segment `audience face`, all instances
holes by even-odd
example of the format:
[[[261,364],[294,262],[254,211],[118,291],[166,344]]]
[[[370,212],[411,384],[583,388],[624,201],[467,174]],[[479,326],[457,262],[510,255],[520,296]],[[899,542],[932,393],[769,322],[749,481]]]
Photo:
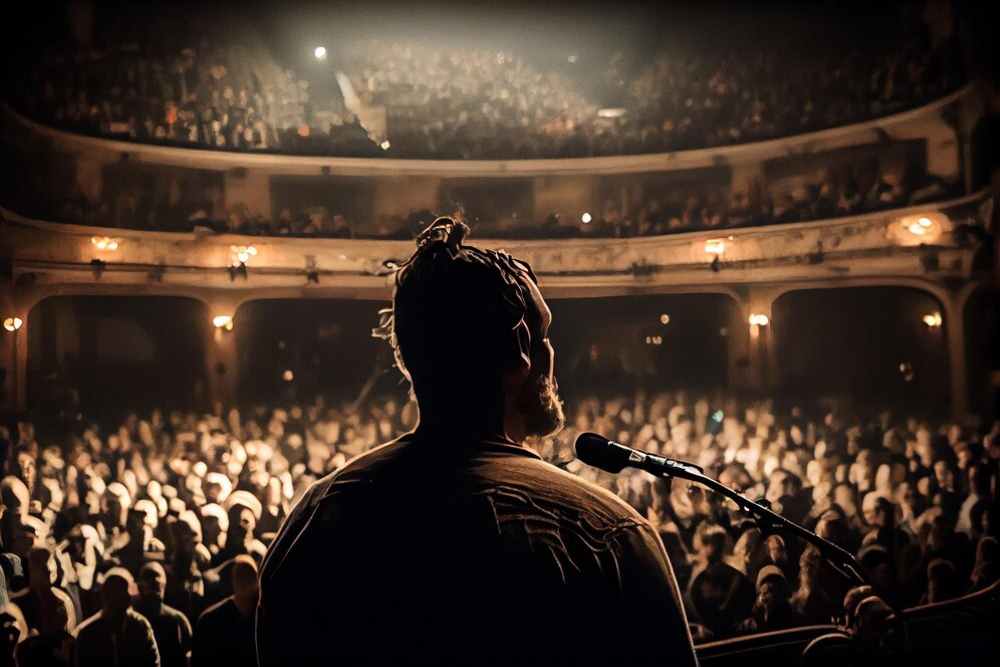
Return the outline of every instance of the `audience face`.
[[[157,600],[162,600],[165,593],[166,585],[166,574],[164,568],[157,563],[150,563],[144,567],[137,582],[139,590],[141,596]]]

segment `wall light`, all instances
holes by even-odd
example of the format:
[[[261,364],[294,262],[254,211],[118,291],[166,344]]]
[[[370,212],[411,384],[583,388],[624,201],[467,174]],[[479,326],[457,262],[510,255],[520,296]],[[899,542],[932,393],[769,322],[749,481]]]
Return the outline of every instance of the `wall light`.
[[[106,236],[102,237],[95,236],[91,238],[91,242],[98,250],[105,251],[116,251],[123,241],[121,238],[115,238]]]
[[[233,267],[237,267],[248,264],[251,258],[256,256],[259,253],[254,245],[244,246],[233,245],[230,247],[231,253],[231,263]]]
[[[707,254],[719,256],[723,255],[725,253],[726,243],[724,239],[710,239],[705,242],[704,250]]]
[[[389,140],[387,139],[385,140],[384,140],[379,144],[381,149],[385,151],[389,150],[391,148],[391,144]]]
[[[23,320],[17,316],[4,319],[3,324],[4,329],[9,332],[15,332],[19,330],[23,325]]]
[[[294,373],[291,369],[286,369],[282,375],[282,379],[286,382],[292,382],[294,379]]]
[[[322,61],[326,60],[327,54],[327,49],[323,46],[317,46],[314,50],[314,56],[317,60]]]
[[[940,312],[935,312],[924,315],[922,318],[923,323],[930,328],[938,328],[942,326],[943,320]]]
[[[660,315],[659,320],[662,325],[666,325],[670,323],[670,318],[668,314],[664,313]]]
[[[228,331],[232,331],[234,324],[232,315],[216,315],[212,320],[213,325],[218,329],[224,329]]]
[[[750,314],[749,321],[749,325],[763,326],[767,326],[769,323],[769,319],[767,315],[758,313]]]
[[[588,224],[593,220],[592,215],[588,212],[584,212],[581,216],[581,222],[584,224]]]

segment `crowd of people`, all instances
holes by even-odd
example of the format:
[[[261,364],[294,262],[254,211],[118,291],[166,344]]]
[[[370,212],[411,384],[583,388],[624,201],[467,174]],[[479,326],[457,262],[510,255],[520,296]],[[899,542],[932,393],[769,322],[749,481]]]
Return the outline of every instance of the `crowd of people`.
[[[451,159],[509,159],[575,157],[664,152],[745,143],[848,124],[911,108],[944,95],[961,84],[961,67],[953,39],[934,44],[919,32],[892,35],[890,26],[873,44],[832,28],[823,44],[796,47],[768,42],[693,49],[664,41],[653,52],[609,51],[603,62],[560,66],[517,51],[392,39],[358,39],[331,49],[324,75],[284,64],[265,48],[246,46],[238,31],[226,38],[213,27],[202,36],[185,39],[158,33],[145,35],[145,41],[112,38],[101,46],[49,48],[23,73],[13,106],[32,117],[67,129],[129,140],[227,150],[358,156]],[[331,80],[341,77],[340,93],[316,93],[319,75]],[[366,109],[385,109],[385,129],[362,120]]]
[[[25,419],[0,435],[3,453],[0,608],[4,620],[4,660],[16,654],[21,664],[113,663],[183,665],[189,653],[193,664],[253,664],[252,618],[257,596],[256,570],[288,511],[314,480],[343,466],[348,460],[412,428],[417,420],[416,403],[385,396],[352,403],[313,402],[226,410],[219,404],[209,413],[158,410],[107,421],[90,421],[73,412],[35,423]],[[584,395],[568,400],[566,428],[555,437],[529,443],[546,460],[615,492],[651,521],[665,544],[682,590],[694,635],[700,640],[838,620],[848,586],[811,547],[780,535],[766,535],[726,500],[679,479],[670,483],[636,470],[613,476],[575,461],[572,445],[578,433],[595,430],[633,447],[698,463],[712,476],[751,498],[766,498],[775,510],[855,554],[877,592],[897,608],[945,600],[990,586],[999,579],[997,498],[1000,481],[1000,423],[978,427],[882,413],[866,417],[834,404],[779,412],[771,402],[695,396],[682,391],[647,394],[602,397]]]

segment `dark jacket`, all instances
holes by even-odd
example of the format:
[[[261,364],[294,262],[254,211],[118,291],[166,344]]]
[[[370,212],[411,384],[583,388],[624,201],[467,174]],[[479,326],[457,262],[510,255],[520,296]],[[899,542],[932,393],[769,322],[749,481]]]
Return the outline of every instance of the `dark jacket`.
[[[350,461],[344,468],[314,484],[289,515],[263,563],[255,636],[261,665],[298,664],[336,659],[337,664],[629,664],[694,665],[693,648],[675,578],[659,537],[635,511],[611,493],[541,461],[532,451],[509,442],[471,442],[411,434]]]
[[[128,608],[120,626],[112,623],[100,612],[92,616],[79,625],[76,630],[76,641],[74,655],[74,664],[78,667],[93,665],[113,665],[117,667],[160,667],[159,653],[152,629],[148,621],[142,615]]]
[[[153,630],[161,660],[161,667],[187,667],[187,656],[191,649],[192,631],[191,624],[183,613],[157,600],[141,600],[135,604],[135,609],[147,619]]]

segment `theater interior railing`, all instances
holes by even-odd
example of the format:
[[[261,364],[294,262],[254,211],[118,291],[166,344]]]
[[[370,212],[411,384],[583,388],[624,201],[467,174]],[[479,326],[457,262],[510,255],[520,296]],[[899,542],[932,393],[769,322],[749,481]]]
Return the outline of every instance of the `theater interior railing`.
[[[875,647],[849,637],[835,625],[808,626],[702,643],[696,647],[700,664],[741,666],[758,664],[823,665],[892,664],[897,661],[908,664],[994,665],[1000,653],[1000,635],[997,631],[997,619],[1000,612],[1000,582],[996,582],[987,588],[952,600],[903,610],[898,617],[899,622],[884,637],[884,646]]]

